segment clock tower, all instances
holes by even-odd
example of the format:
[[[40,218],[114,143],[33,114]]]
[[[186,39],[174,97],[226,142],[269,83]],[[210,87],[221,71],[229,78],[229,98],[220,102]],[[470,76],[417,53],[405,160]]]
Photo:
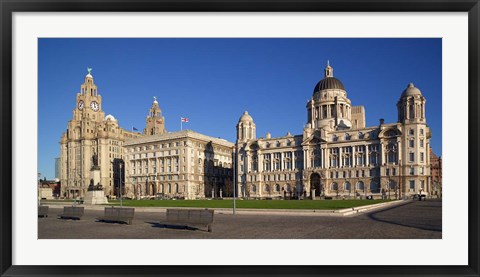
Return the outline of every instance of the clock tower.
[[[93,166],[93,157],[96,157],[95,161],[100,169],[100,184],[103,188],[105,195],[118,195],[119,181],[113,178],[114,172],[113,161],[123,161],[123,144],[126,139],[134,138],[141,135],[120,128],[117,120],[111,115],[106,116],[102,108],[102,98],[99,94],[92,75],[91,74],[91,68],[88,68],[88,74],[85,76],[84,83],[80,85],[80,90],[76,95],[76,102],[73,111],[73,117],[68,123],[67,131],[63,133],[60,141],[61,151],[60,155],[61,169],[60,177],[62,186],[62,196],[69,198],[84,197],[86,193],[91,180],[90,172]]]
[[[88,74],[86,75],[84,83],[81,85],[80,90],[76,97],[76,107],[73,112],[73,119],[78,121],[83,120],[91,121],[96,122],[100,122],[104,120],[105,115],[101,108],[102,102],[102,97],[98,93],[97,87],[94,82],[93,77],[91,74],[91,68],[88,68]]]

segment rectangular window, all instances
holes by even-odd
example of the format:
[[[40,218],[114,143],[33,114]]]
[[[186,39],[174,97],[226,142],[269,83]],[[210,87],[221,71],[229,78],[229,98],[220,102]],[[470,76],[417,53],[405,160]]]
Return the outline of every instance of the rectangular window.
[[[420,147],[424,147],[424,139],[420,139]]]
[[[410,180],[410,189],[413,190],[415,189],[415,181],[414,180]]]
[[[414,147],[414,140],[409,140],[409,147]]]
[[[424,160],[424,154],[422,151],[420,154],[420,161],[423,162]]]
[[[409,135],[414,135],[414,130],[413,129],[409,129]]]
[[[420,129],[420,134],[423,135],[424,133],[424,129],[422,129],[424,128]]]
[[[414,162],[414,153],[409,153],[409,160],[410,162]]]
[[[386,176],[389,176],[390,171],[387,167],[386,172]]]
[[[412,167],[410,167],[410,175],[414,175],[414,168]]]

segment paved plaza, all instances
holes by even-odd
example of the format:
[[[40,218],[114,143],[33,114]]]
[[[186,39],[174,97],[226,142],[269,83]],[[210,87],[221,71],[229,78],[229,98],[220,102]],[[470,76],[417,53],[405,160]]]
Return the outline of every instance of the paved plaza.
[[[38,218],[38,229],[39,239],[442,239],[442,202],[438,200],[430,200],[424,201],[406,201],[397,205],[348,216],[331,216],[312,213],[308,214],[290,211],[273,213],[263,212],[239,212],[235,215],[230,211],[216,209],[212,233],[207,232],[205,227],[201,226],[184,229],[183,226],[167,225],[162,224],[166,219],[165,209],[135,209],[135,217],[132,225],[103,222],[95,220],[103,215],[103,211],[101,207],[90,209],[86,206],[85,213],[81,220],[71,220],[59,219],[57,215],[62,213],[62,206],[50,206],[49,216],[45,218]]]

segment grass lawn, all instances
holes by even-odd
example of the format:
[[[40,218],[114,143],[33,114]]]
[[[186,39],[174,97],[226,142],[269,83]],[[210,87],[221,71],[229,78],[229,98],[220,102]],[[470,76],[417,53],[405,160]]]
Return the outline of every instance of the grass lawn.
[[[236,208],[267,209],[307,209],[326,210],[341,209],[361,206],[385,202],[390,200],[299,200],[236,200]],[[123,200],[123,206],[138,207],[184,207],[207,208],[233,208],[233,200]],[[108,205],[120,205],[120,200],[110,200]]]

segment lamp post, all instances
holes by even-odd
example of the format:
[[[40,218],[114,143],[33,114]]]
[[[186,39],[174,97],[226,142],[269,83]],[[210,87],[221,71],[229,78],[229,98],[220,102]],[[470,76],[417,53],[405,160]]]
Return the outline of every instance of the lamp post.
[[[232,160],[233,170],[233,215],[235,215],[236,209],[236,149],[234,148]]]
[[[39,173],[41,172],[37,173],[38,179],[37,196],[37,199],[39,207],[41,205],[41,201],[40,190],[41,184],[40,186],[41,180],[40,182],[41,178],[41,173]]]
[[[120,207],[122,207],[122,163],[120,163],[119,181],[120,190],[119,194],[120,192]]]
[[[402,167],[402,162],[400,158],[399,161],[399,174],[398,191],[399,199],[401,199],[402,185],[402,170],[403,172]]]

